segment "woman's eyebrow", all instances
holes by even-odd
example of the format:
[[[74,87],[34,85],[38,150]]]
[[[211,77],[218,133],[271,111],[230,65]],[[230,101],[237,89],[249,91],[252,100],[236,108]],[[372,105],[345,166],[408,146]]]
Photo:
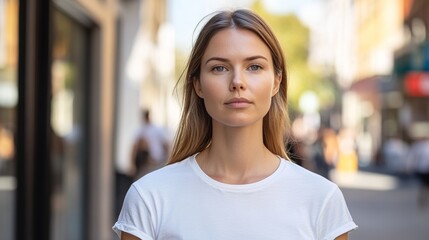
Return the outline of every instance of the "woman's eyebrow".
[[[267,61],[269,60],[265,57],[261,55],[254,55],[256,56],[252,56],[245,59],[247,61],[249,61],[257,59],[263,59]]]
[[[208,59],[205,63],[206,64],[211,61],[215,61],[228,62],[228,59],[219,57],[212,57]]]
[[[208,59],[205,63],[206,64],[211,61],[218,61],[225,62],[229,62],[229,60],[225,58],[219,57],[212,57]],[[261,55],[254,55],[256,56],[251,56],[244,59],[246,61],[251,61],[257,59],[263,59],[267,61],[269,60],[265,57]]]

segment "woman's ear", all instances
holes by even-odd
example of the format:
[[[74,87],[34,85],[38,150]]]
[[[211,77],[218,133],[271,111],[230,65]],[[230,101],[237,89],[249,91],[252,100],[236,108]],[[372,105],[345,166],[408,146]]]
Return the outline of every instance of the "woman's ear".
[[[272,96],[276,95],[279,90],[281,84],[282,78],[282,74],[276,74],[274,81],[273,89],[272,94]]]
[[[198,78],[194,77],[193,80],[194,90],[197,95],[201,98],[205,98],[203,96],[202,88],[201,90],[201,84]]]

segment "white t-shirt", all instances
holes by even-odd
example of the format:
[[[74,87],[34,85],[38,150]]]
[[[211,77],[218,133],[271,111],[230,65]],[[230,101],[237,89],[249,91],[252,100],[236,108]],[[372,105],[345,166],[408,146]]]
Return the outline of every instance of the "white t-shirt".
[[[183,240],[262,240],[277,240],[281,239],[294,240],[330,240],[357,227],[353,221],[341,192],[335,184],[289,161],[282,159],[278,169],[270,176],[256,183],[237,185],[221,183],[211,178],[202,171],[196,161],[194,155],[180,162],[164,167],[141,178],[131,186],[125,198],[122,210],[113,229],[119,236],[122,230],[144,240],[166,239]]]

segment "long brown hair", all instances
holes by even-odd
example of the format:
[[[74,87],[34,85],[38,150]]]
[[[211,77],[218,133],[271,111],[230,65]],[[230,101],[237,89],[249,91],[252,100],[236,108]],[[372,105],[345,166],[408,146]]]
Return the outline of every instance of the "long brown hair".
[[[272,102],[269,110],[263,120],[263,141],[265,145],[272,153],[288,159],[285,148],[286,142],[286,130],[290,130],[287,109],[287,77],[285,65],[285,61],[282,50],[275,36],[267,24],[257,15],[249,10],[240,9],[233,11],[222,11],[217,13],[204,25],[192,49],[187,65],[184,81],[183,109],[181,119],[168,163],[175,163],[207,148],[211,142],[212,136],[212,121],[204,106],[203,99],[199,98],[194,89],[194,82],[199,79],[201,67],[201,60],[211,38],[220,31],[229,28],[235,28],[249,30],[258,35],[261,39],[268,47],[272,56],[275,74],[281,76],[281,81],[278,93],[272,98]]]

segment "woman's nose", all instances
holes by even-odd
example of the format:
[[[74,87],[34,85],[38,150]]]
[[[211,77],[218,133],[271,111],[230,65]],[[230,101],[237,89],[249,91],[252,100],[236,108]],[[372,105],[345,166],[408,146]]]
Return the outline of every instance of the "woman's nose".
[[[245,82],[244,75],[239,71],[235,71],[231,81],[230,88],[231,91],[244,90],[245,88]]]

